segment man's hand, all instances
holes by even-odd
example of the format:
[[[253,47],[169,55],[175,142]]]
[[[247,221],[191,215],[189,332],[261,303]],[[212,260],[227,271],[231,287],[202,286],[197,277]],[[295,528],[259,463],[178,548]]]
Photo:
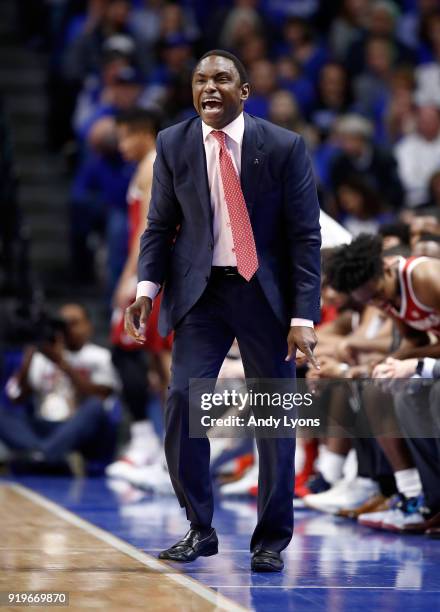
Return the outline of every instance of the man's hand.
[[[356,354],[357,352],[351,343],[351,338],[344,338],[336,344],[335,350],[336,356],[339,360],[350,365],[356,365]]]
[[[409,378],[415,374],[418,360],[416,359],[399,360],[389,357],[384,362],[376,366],[373,371],[373,378],[380,378],[403,379]]]
[[[288,346],[288,353],[286,357],[286,361],[290,361],[295,354],[297,349],[303,353],[308,361],[312,364],[313,367],[319,370],[320,366],[318,360],[313,356],[313,351],[317,343],[317,339],[315,331],[313,328],[305,326],[292,326],[290,329],[287,340]]]
[[[146,338],[145,333],[147,322],[152,310],[152,300],[146,296],[141,296],[125,310],[124,323],[125,332],[138,343],[142,344]]]

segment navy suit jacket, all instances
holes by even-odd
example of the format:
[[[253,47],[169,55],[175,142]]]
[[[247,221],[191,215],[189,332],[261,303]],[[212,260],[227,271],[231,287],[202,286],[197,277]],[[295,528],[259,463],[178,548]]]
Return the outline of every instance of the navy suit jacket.
[[[262,288],[276,315],[288,329],[291,316],[320,321],[320,244],[319,205],[310,161],[302,136],[245,113],[245,126],[242,147],[241,170],[241,186],[249,213],[258,254],[259,268],[256,274]],[[174,328],[201,296],[207,285],[211,270],[213,251],[213,220],[202,132],[201,118],[195,117],[168,128],[159,133],[157,141],[157,155],[154,166],[152,193],[148,217],[148,225],[141,239],[138,273],[138,281],[149,280],[164,286],[159,325],[159,332],[164,335]]]

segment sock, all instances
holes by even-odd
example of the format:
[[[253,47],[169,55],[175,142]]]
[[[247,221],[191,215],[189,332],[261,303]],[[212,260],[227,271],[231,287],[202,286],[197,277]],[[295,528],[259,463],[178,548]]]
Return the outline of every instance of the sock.
[[[327,449],[325,450],[320,458],[319,465],[320,471],[324,478],[328,483],[333,484],[337,481],[341,479],[343,471],[343,467],[346,459],[345,455],[341,455]]]
[[[397,490],[407,498],[416,497],[422,493],[422,485],[419,474],[418,470],[415,468],[410,468],[408,469],[396,471],[394,475],[396,482]]]

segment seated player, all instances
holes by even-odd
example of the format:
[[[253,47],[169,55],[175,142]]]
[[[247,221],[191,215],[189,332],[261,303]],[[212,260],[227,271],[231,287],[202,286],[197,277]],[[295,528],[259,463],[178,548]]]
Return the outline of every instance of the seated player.
[[[381,238],[377,236],[361,235],[349,245],[336,250],[328,260],[326,275],[329,284],[338,291],[349,294],[360,303],[372,303],[393,318],[400,331],[402,339],[398,348],[392,355],[395,359],[440,357],[440,261],[425,257],[398,257],[388,258],[383,255]],[[432,458],[438,452],[435,439],[430,439],[428,454],[423,439],[409,435],[407,421],[402,410],[397,409],[397,415],[407,440],[387,439],[382,447],[395,471],[397,487],[401,496],[396,506],[377,517],[378,526],[403,531],[408,527],[414,529],[415,524],[422,526],[440,509],[440,469],[430,469]],[[415,466],[404,456],[409,445]],[[388,402],[392,400],[388,394]]]

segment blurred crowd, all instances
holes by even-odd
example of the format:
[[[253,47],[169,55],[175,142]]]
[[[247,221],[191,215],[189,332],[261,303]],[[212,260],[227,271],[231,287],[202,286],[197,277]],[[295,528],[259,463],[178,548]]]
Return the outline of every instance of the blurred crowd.
[[[96,450],[109,477],[158,493],[172,492],[161,452],[160,426],[153,427],[149,410],[155,398],[162,402],[167,384],[171,340],[154,342],[144,350],[132,349],[119,328],[121,312],[135,287],[135,255],[148,201],[156,131],[193,115],[190,82],[196,59],[207,49],[224,48],[238,55],[248,70],[252,90],[244,110],[304,135],[312,158],[322,210],[344,228],[353,243],[333,252],[324,251],[323,321],[318,331],[321,370],[301,369],[307,381],[401,378],[437,378],[437,359],[440,281],[440,161],[440,6],[437,0],[237,0],[226,2],[143,0],[41,0],[31,4],[21,1],[21,25],[26,44],[49,55],[47,87],[50,104],[47,128],[47,147],[68,159],[72,179],[69,200],[72,287],[80,298],[81,288],[105,275],[102,299],[113,312],[111,351],[90,344],[91,328],[86,311],[78,304],[66,304],[58,316],[62,324],[40,339],[39,348],[27,349],[23,362],[9,380],[4,402],[18,402],[27,393],[37,398],[31,415],[27,406],[20,415],[20,440],[12,440],[5,434],[13,430],[8,421],[0,421],[0,439],[34,460],[51,462],[76,450],[96,464]],[[353,411],[354,402],[365,407],[396,403],[393,438],[374,431],[368,439],[339,436],[299,442],[297,496],[309,507],[358,519],[363,524],[382,529],[435,534],[440,526],[440,451],[438,439],[417,432],[407,413],[427,410],[433,431],[440,438],[438,387],[434,381],[421,408],[379,386],[355,391],[334,383],[320,397],[330,411]],[[212,444],[213,470],[223,482],[222,495],[255,495],[259,484],[254,450],[217,439]],[[429,323],[412,335],[407,332],[418,327],[399,301],[406,290]],[[120,437],[120,406],[129,413],[128,445],[113,464]],[[417,261],[428,269],[404,286],[405,266],[414,256],[431,258]],[[233,346],[224,368],[224,376],[242,377],[238,349]],[[2,200],[9,197],[10,184],[8,155],[0,155]],[[72,346],[71,326],[76,318],[83,319],[84,334],[81,346]],[[370,282],[388,288],[385,294],[352,295]],[[110,446],[93,445],[105,421]],[[69,388],[70,400],[63,399],[63,418],[53,397]],[[3,244],[7,246],[14,222],[4,228]],[[352,263],[367,273],[353,281]],[[10,252],[3,247],[2,266],[10,265]]]

